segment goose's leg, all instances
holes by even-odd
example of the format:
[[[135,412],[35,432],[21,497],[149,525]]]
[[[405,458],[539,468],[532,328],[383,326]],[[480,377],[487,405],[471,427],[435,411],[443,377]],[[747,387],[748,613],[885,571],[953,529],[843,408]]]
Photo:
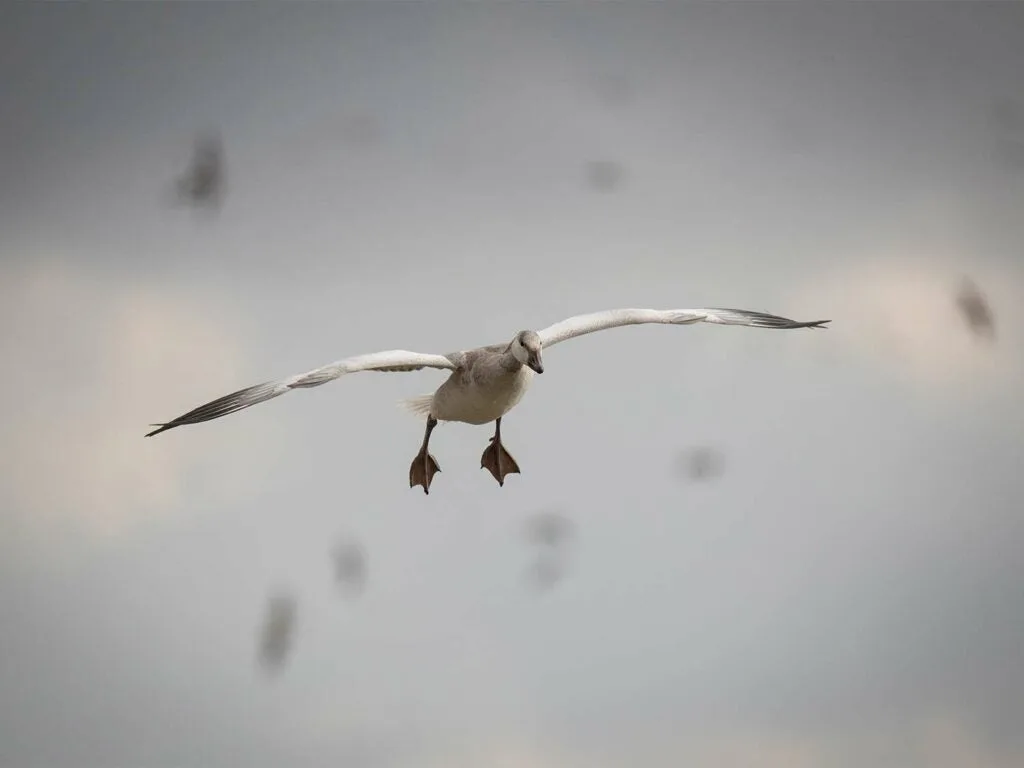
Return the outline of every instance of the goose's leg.
[[[412,462],[409,473],[410,489],[418,485],[422,486],[425,494],[429,494],[429,488],[434,474],[441,471],[439,466],[433,456],[428,453],[428,446],[431,433],[438,423],[436,419],[428,415],[423,441],[419,452]]]
[[[481,468],[487,468],[498,482],[499,486],[503,486],[506,475],[513,473],[520,473],[520,469],[514,458],[507,451],[501,441],[500,429],[501,417],[496,420],[495,434],[490,439],[490,445],[484,450],[481,460]]]

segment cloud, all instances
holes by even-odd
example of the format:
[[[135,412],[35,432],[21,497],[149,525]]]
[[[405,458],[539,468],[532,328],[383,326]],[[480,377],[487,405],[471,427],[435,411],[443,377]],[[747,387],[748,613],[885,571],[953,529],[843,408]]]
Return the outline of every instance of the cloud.
[[[938,186],[908,190],[885,218],[869,231],[849,234],[828,251],[826,268],[816,270],[793,292],[794,314],[808,310],[833,319],[829,332],[814,339],[820,355],[832,362],[863,361],[901,380],[909,389],[947,397],[969,393],[1010,394],[1024,382],[1024,361],[1018,353],[1024,314],[1017,299],[1024,286],[1024,271],[1012,256],[1023,231],[1015,221],[1001,216],[1005,195],[998,190],[967,196],[961,189]],[[958,300],[967,277],[984,296],[998,332],[994,339],[981,339],[970,329]]]
[[[0,283],[0,353],[8,363],[0,388],[7,412],[0,442],[4,510],[0,523],[20,541],[34,540],[54,544],[53,534],[110,538],[176,509],[188,484],[192,497],[206,501],[237,496],[244,488],[242,475],[257,457],[220,452],[216,434],[190,435],[191,440],[144,440],[146,425],[214,394],[236,387],[242,378],[240,344],[227,329],[225,318],[165,287],[94,275],[67,263],[39,261],[25,267],[7,267]],[[217,468],[217,477],[206,480],[191,474],[201,461]]]
[[[1024,273],[1011,266],[971,262],[969,251],[947,259],[920,248],[897,247],[854,257],[807,282],[794,300],[793,315],[817,312],[834,319],[828,333],[815,339],[820,352],[830,360],[857,359],[879,365],[905,379],[911,387],[950,395],[966,386],[988,388],[1019,384],[1024,370],[1014,348],[1024,317],[1015,298],[1024,287]],[[1007,332],[994,343],[982,343],[969,329],[957,304],[957,290],[968,273],[988,297],[998,328]]]
[[[922,717],[919,721],[900,725],[891,729],[860,732],[787,734],[779,730],[737,727],[692,734],[690,739],[662,751],[662,761],[652,760],[648,765],[704,765],[722,768],[851,768],[855,766],[874,764],[903,765],[909,768],[1005,768],[1021,764],[1021,753],[1000,754],[963,719],[953,714]]]
[[[1007,768],[1023,764],[1024,753],[994,749],[967,721],[951,713],[931,715],[884,732],[792,733],[780,729],[735,722],[698,730],[681,723],[648,728],[626,734],[596,734],[587,743],[534,746],[527,743],[488,744],[449,750],[424,750],[412,762],[419,765],[453,767],[482,765],[518,768],[600,768],[625,765],[642,765],[658,768],[683,765],[708,766],[712,768],[849,768],[871,764],[902,765],[908,768]]]
[[[912,735],[912,750],[921,765],[931,768],[1009,768],[1024,764],[1024,754],[997,750],[993,748],[962,720],[950,715],[937,715],[923,719]]]

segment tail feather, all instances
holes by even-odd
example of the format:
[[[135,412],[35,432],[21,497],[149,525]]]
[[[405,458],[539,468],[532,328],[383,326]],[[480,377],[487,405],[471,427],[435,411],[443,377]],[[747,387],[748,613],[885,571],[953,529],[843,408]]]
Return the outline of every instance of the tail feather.
[[[399,406],[413,414],[421,416],[428,416],[431,409],[434,395],[432,393],[405,399],[399,401]]]

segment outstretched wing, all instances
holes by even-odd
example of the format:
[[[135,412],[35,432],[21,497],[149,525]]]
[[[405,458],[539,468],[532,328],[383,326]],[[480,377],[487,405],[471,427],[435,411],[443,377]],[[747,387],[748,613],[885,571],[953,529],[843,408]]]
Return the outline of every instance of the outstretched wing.
[[[440,369],[456,370],[457,365],[444,355],[418,353],[402,350],[390,350],[347,358],[313,370],[277,381],[267,382],[249,387],[227,395],[200,406],[167,423],[150,425],[160,427],[147,434],[148,437],[178,426],[198,423],[218,418],[279,396],[294,389],[316,387],[350,373],[363,371],[400,372],[419,370],[426,367]]]
[[[659,310],[645,309],[615,309],[572,317],[552,325],[538,332],[544,347],[549,347],[560,342],[583,335],[598,331],[627,325],[652,323],[680,325],[687,325],[701,322],[773,329],[820,328],[831,320],[800,322],[769,314],[744,310],[719,308]]]

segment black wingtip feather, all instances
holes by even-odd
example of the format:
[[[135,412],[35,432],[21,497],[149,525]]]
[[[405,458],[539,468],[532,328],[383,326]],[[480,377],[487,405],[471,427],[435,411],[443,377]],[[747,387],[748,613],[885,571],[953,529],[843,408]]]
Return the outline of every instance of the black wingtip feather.
[[[146,433],[147,438],[178,426],[199,423],[224,416],[276,396],[274,382],[268,382],[246,388],[222,397],[200,406],[167,423],[149,425],[160,427],[152,432]]]
[[[727,313],[749,320],[753,327],[769,329],[825,328],[826,324],[832,320],[824,320],[805,322],[799,322],[779,316],[761,312],[730,308],[712,308],[712,311]]]

